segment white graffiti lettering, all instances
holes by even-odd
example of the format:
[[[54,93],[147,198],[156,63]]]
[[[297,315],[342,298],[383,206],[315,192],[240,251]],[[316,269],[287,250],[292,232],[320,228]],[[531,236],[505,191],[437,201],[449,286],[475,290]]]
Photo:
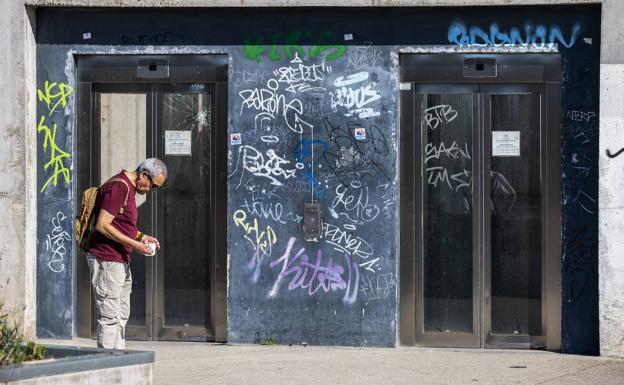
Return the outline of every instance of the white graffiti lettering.
[[[248,213],[255,217],[267,219],[271,219],[280,223],[284,224],[287,222],[282,219],[283,212],[283,208],[282,203],[278,202],[267,202],[260,200],[253,200],[249,202],[246,197],[242,206]]]
[[[588,122],[596,116],[595,112],[591,111],[586,112],[573,110],[574,111],[567,111],[566,114],[566,118],[575,121],[580,122],[584,122],[582,121]]]
[[[378,216],[380,211],[378,206],[373,204],[369,204],[369,193],[367,185],[362,188],[362,183],[356,181],[352,181],[349,186],[338,185],[335,190],[336,196],[333,200],[329,209],[331,216],[337,219],[342,215],[352,222],[358,224],[363,224],[372,221]]]
[[[430,107],[425,110],[425,114],[424,116],[425,122],[429,128],[429,129],[434,130],[438,128],[440,124],[448,124],[457,118],[458,112],[453,109],[451,105],[439,105]]]
[[[255,176],[262,177],[269,179],[272,185],[281,186],[282,182],[276,178],[281,177],[285,179],[294,178],[297,169],[284,169],[283,166],[288,165],[289,161],[277,155],[273,149],[266,150],[266,161],[265,155],[253,147],[246,145],[239,146],[239,154],[238,163],[242,162],[243,169],[251,173]],[[242,181],[242,172],[241,179]]]
[[[236,71],[234,75],[234,86],[237,87],[245,83],[260,83],[265,81],[265,77],[266,71],[262,71],[256,70],[252,72],[245,70],[241,71]]]
[[[354,107],[359,109],[380,99],[381,95],[376,90],[372,89],[372,85],[363,86],[355,90],[351,88],[343,87],[332,92],[330,92],[331,103],[331,107],[335,112],[337,109],[337,105],[349,109],[354,108]]]
[[[378,274],[376,277],[370,274],[366,274],[362,279],[360,286],[360,292],[370,300],[385,299],[391,294],[396,286],[396,280],[392,273]]]
[[[295,53],[295,58],[290,62],[295,66],[287,66],[281,67],[275,70],[274,73],[277,77],[277,81],[281,83],[285,83],[289,85],[285,90],[293,93],[310,91],[313,90],[320,90],[324,91],[325,87],[312,87],[309,83],[324,80],[326,74],[331,73],[331,67],[326,65],[325,63],[308,65],[303,64],[297,53]]]
[[[278,115],[283,119],[289,129],[294,132],[299,134],[304,132],[304,128],[311,128],[312,125],[304,121],[301,116],[303,113],[303,107],[302,102],[298,99],[294,99],[287,101],[285,95],[278,92],[279,84],[276,79],[271,79],[267,81],[267,88],[258,88],[239,91],[239,95],[243,100],[240,113],[242,115],[244,108],[255,110],[265,114],[261,115],[269,119],[275,119]]]
[[[448,171],[445,167],[439,166],[434,166],[426,168],[427,178],[427,183],[437,188],[439,182],[445,183],[451,190],[456,192],[460,189],[470,187],[472,179],[472,172],[464,169],[460,172],[449,175]]]
[[[431,143],[427,143],[425,147],[425,163],[429,162],[432,159],[439,159],[442,154],[445,154],[449,158],[455,159],[461,157],[467,159],[471,159],[468,149],[468,144],[464,142],[464,149],[460,148],[454,140],[451,145],[447,148],[443,141],[437,146]]]
[[[63,221],[68,218],[61,212],[58,212],[51,220],[53,228],[50,234],[47,235],[46,244],[47,251],[52,253],[49,259],[48,266],[50,270],[57,273],[63,271],[65,267],[64,263],[66,252],[65,241],[71,241],[71,237],[69,233],[63,229]]]
[[[349,253],[350,255],[360,257],[358,258],[367,259],[373,255],[373,249],[371,245],[361,237],[348,232],[335,225],[328,223],[324,223],[323,228],[322,239],[327,243],[332,245],[337,251]]]
[[[333,84],[337,87],[342,87],[365,81],[369,78],[369,73],[365,71],[345,76],[341,76],[335,79]]]
[[[356,68],[362,67],[363,68],[368,68],[377,66],[381,62],[383,61],[382,54],[381,50],[372,48],[372,42],[366,42],[364,46],[355,46],[348,50],[347,65]]]

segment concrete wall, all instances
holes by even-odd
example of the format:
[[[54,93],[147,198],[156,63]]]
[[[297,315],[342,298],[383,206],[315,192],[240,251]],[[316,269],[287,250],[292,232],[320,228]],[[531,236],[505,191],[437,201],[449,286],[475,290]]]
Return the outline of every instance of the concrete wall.
[[[624,162],[624,155],[615,156],[624,146],[624,33],[622,29],[623,23],[620,17],[624,12],[624,2],[616,0],[603,1],[602,16],[602,23],[600,114],[600,150],[599,167],[600,171],[599,190],[600,211],[599,216],[599,274],[600,328],[601,355],[624,356],[624,256],[621,252],[624,248]]]
[[[0,66],[0,82],[4,91],[0,94],[0,211],[0,267],[0,301],[4,301],[5,307],[15,321],[20,322],[28,336],[34,336],[35,324],[35,292],[36,204],[35,162],[36,152],[36,135],[34,114],[35,86],[35,46],[33,32],[29,26],[28,16],[22,1],[2,2],[0,13]]]
[[[102,0],[98,1],[90,0],[26,0],[27,4],[38,6],[74,6],[123,7],[167,7],[171,6],[180,7],[269,7],[292,6],[334,6],[359,7],[376,6],[380,7],[399,6],[473,6],[480,5],[487,6],[532,5],[575,4],[583,4],[600,3],[600,0],[493,0],[337,0],[229,0],[144,0],[140,2],[133,0]]]
[[[7,382],[6,385],[37,385],[60,384],[79,384],[102,385],[114,384],[127,385],[149,385],[153,384],[153,363],[146,364],[125,366],[97,370],[93,370],[50,376]]]

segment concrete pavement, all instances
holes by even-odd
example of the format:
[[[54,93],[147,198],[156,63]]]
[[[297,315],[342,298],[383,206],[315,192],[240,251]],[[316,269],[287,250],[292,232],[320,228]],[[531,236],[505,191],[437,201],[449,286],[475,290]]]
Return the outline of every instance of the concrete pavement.
[[[483,350],[461,349],[434,349],[406,347],[392,349],[378,348],[357,348],[298,346],[227,345],[203,343],[155,342],[128,341],[128,349],[141,350],[151,350],[156,352],[154,383],[158,385],[211,384],[243,385],[260,384],[283,385],[326,384],[363,384],[374,385],[397,384],[541,384],[555,385],[600,384],[624,384],[624,359],[567,355],[538,351]],[[95,346],[94,340],[76,339],[71,341],[59,340],[39,340],[47,344]]]

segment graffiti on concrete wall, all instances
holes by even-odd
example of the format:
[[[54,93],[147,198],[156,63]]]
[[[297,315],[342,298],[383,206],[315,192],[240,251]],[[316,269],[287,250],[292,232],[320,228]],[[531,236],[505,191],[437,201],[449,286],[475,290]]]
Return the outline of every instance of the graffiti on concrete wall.
[[[271,36],[259,35],[246,37],[244,40],[245,44],[243,50],[245,58],[259,62],[262,58],[266,57],[272,61],[278,61],[283,58],[292,59],[297,56],[303,59],[308,58],[313,60],[320,57],[324,60],[329,61],[335,60],[341,57],[345,54],[346,48],[344,45],[334,44],[330,42],[333,38],[332,32],[328,31],[312,32],[314,31],[291,31],[284,34],[276,33]],[[305,46],[306,42],[311,45]]]
[[[521,27],[513,27],[508,30],[501,29],[497,23],[492,23],[488,28],[484,29],[480,26],[474,25],[468,26],[461,21],[456,21],[449,26],[448,33],[448,41],[459,46],[466,46],[468,45],[481,47],[492,46],[517,46],[542,48],[559,44],[567,48],[572,47],[576,42],[582,30],[582,26],[578,23],[574,24],[570,31],[563,31],[556,25],[546,26],[527,22]]]
[[[389,52],[370,45],[351,47],[322,44],[327,35],[316,35],[290,34],[269,39],[270,46],[252,44],[267,44],[267,37],[258,37],[242,48],[243,68],[237,68],[230,80],[236,100],[232,109],[238,116],[236,138],[230,144],[230,217],[237,236],[231,238],[230,250],[240,251],[249,281],[254,288],[263,292],[266,302],[304,294],[319,301],[340,299],[342,306],[362,306],[367,302],[383,300],[396,293],[393,232],[379,233],[380,226],[394,225],[396,197],[395,168],[396,158],[394,97],[389,68]],[[322,208],[321,236],[313,241],[304,241],[302,225],[304,201],[319,201]],[[452,111],[444,110],[438,113],[441,118],[452,119]],[[298,45],[299,40],[322,39],[311,45]]]
[[[47,251],[49,254],[48,266],[51,271],[56,273],[64,271],[67,263],[66,258],[68,248],[71,249],[71,244],[66,248],[66,242],[71,242],[71,237],[68,231],[64,230],[69,222],[65,222],[67,216],[61,212],[59,212],[51,219],[52,229],[48,234],[45,242]]]
[[[58,127],[55,121],[54,113],[64,112],[68,102],[68,97],[72,94],[73,90],[70,86],[64,83],[51,82],[46,79],[44,87],[37,90],[38,100],[44,104],[41,109],[48,113],[41,114],[37,128],[37,132],[43,135],[43,151],[45,159],[43,167],[48,176],[45,182],[41,187],[40,192],[44,192],[50,186],[57,186],[60,176],[67,186],[70,182],[70,171],[68,166],[71,157],[70,153],[62,149],[57,140],[57,131]]]
[[[54,22],[42,23],[44,40],[38,44],[40,83],[37,123],[44,152],[40,152],[39,189],[48,197],[68,190],[72,158],[68,125],[56,118],[71,107],[72,89],[61,82],[69,52],[111,54],[106,45],[170,46],[167,52],[180,53],[177,46],[192,44],[194,51],[226,52],[231,56],[228,83],[229,135],[237,134],[240,143],[229,145],[228,228],[229,280],[228,297],[229,337],[246,339],[245,328],[272,324],[297,332],[327,336],[325,343],[360,344],[387,344],[395,339],[395,331],[373,342],[380,325],[391,325],[396,319],[396,267],[394,238],[397,232],[396,139],[396,77],[398,69],[388,45],[452,44],[461,46],[549,48],[558,43],[567,62],[562,69],[570,83],[563,86],[562,153],[566,182],[563,224],[574,224],[562,230],[568,271],[575,274],[564,285],[574,285],[572,300],[587,314],[586,300],[596,253],[594,227],[596,192],[591,189],[597,174],[594,129],[598,102],[586,96],[587,103],[570,103],[571,94],[585,92],[573,84],[594,91],[597,69],[585,72],[587,80],[570,68],[582,62],[599,62],[595,53],[588,52],[591,36],[581,37],[584,29],[599,37],[600,7],[474,9],[469,7],[457,14],[404,9],[391,10],[393,23],[403,28],[369,28],[389,13],[385,8],[370,12],[333,10],[330,17],[325,10],[290,10],[282,28],[275,23],[277,10],[254,10],[259,20],[245,39],[233,32],[250,28],[237,12],[234,16],[207,10],[191,10],[197,19],[171,11],[160,23],[138,23],[136,18],[119,18],[118,28],[101,27],[89,16],[73,17],[61,32]],[[59,209],[61,203],[39,200],[39,240],[50,234],[50,251],[59,262],[62,248],[54,249],[56,227],[49,222],[59,212],[69,215],[70,203]],[[461,140],[429,145],[428,163],[434,168],[442,161],[460,162],[473,155]],[[304,200],[321,201],[323,230],[316,241],[305,241],[302,236]],[[463,192],[470,182],[470,170],[428,175],[438,188]],[[430,110],[429,125],[434,126],[454,119],[453,109]],[[352,315],[387,302],[387,307],[372,310],[381,319],[388,314],[388,322],[371,322],[367,316],[356,320]],[[70,47],[69,36],[79,36],[87,25],[95,40]],[[55,329],[48,309],[39,316],[39,327]],[[353,33],[357,45],[342,45],[337,31]],[[39,277],[41,298],[49,298],[48,274]],[[46,249],[40,248],[39,265],[49,273]],[[286,320],[281,324],[265,317],[271,310]],[[144,47],[126,47],[128,52],[153,53]],[[578,322],[576,329],[591,329],[591,322]],[[317,20],[321,24],[315,31],[304,30]],[[454,16],[465,17],[468,22],[451,23]],[[314,323],[302,316],[309,308]],[[351,17],[352,22],[336,23],[343,16]],[[216,30],[226,24],[232,34]],[[292,25],[301,25],[300,31],[291,31]],[[236,321],[236,317],[254,317],[258,318]],[[622,154],[613,147],[611,155]],[[72,303],[69,294],[64,304]],[[591,121],[589,129],[581,126]]]
[[[565,119],[563,123],[563,130],[573,139],[570,144],[575,147],[569,158],[569,162],[565,164],[569,171],[565,173],[563,209],[573,212],[578,216],[582,214],[594,217],[598,215],[598,202],[596,193],[592,187],[595,171],[595,157],[592,153],[598,138],[597,114],[593,111],[573,109],[565,112]],[[563,265],[568,278],[565,282],[568,288],[570,301],[574,303],[581,300],[584,296],[588,286],[593,284],[596,268],[593,258],[593,251],[597,244],[597,241],[587,225],[580,225],[569,228],[570,234],[564,241]],[[607,151],[607,155],[614,157],[618,156],[619,152],[612,155]]]
[[[584,50],[577,46],[563,61],[564,65],[562,76],[562,110],[561,121],[562,151],[562,321],[562,350],[568,352],[598,353],[598,347],[598,186],[599,124],[597,111],[598,103],[598,64],[599,50],[584,44]]]
[[[622,148],[620,149],[614,153],[612,153],[608,148],[606,151],[606,155],[610,158],[615,158],[619,156],[623,151],[624,153],[624,148]]]

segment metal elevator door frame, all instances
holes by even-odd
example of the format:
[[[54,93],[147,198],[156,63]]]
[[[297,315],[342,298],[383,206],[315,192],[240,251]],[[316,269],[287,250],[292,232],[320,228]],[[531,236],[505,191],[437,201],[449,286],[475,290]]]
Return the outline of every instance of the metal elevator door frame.
[[[174,328],[167,328],[162,321],[159,326],[153,314],[146,313],[146,332],[133,333],[130,326],[127,335],[131,338],[133,334],[142,339],[165,339],[226,341],[227,332],[226,273],[227,260],[225,235],[227,191],[226,187],[227,151],[227,55],[81,55],[76,57],[78,77],[77,98],[77,110],[76,186],[78,193],[90,186],[99,185],[99,125],[97,113],[99,93],[104,92],[146,94],[148,108],[146,122],[148,127],[147,138],[148,157],[165,152],[161,142],[151,134],[163,129],[155,119],[159,111],[149,110],[159,106],[158,98],[167,90],[182,90],[195,89],[201,84],[208,88],[212,97],[213,142],[211,146],[211,214],[209,220],[210,237],[209,263],[210,285],[210,316],[208,329],[193,327],[187,329],[192,335],[187,336]],[[93,336],[94,314],[88,267],[81,254],[77,260],[77,334],[87,338]],[[146,283],[156,287],[154,280],[162,279],[162,261],[145,260],[150,265],[146,272]],[[162,195],[157,191],[152,194],[156,204],[150,204],[151,218],[158,218],[155,210],[163,211]],[[162,232],[161,224],[154,221],[150,224],[155,233]],[[145,308],[165,310],[163,304],[154,302]]]
[[[405,54],[400,57],[401,85],[400,97],[401,107],[401,144],[400,148],[401,198],[401,213],[400,302],[400,343],[406,345],[462,347],[531,348],[540,347],[555,351],[560,347],[561,291],[560,262],[561,251],[560,186],[559,130],[560,116],[560,56],[556,54]],[[483,238],[489,233],[485,229],[489,224],[484,208],[484,198],[489,192],[489,159],[486,155],[491,149],[490,138],[487,134],[491,129],[487,120],[489,95],[538,92],[541,97],[540,105],[542,109],[540,140],[542,215],[542,335],[535,338],[510,335],[490,335],[491,320],[486,312],[492,306],[483,304],[490,299],[484,291],[488,286],[489,250],[484,250],[491,240]],[[473,293],[473,333],[444,333],[426,334],[423,328],[423,303],[418,300],[422,294],[423,260],[423,192],[418,184],[424,179],[423,135],[417,111],[419,93],[428,93],[444,92],[473,95],[473,141],[472,146],[474,174],[472,196],[475,202],[473,220]]]

